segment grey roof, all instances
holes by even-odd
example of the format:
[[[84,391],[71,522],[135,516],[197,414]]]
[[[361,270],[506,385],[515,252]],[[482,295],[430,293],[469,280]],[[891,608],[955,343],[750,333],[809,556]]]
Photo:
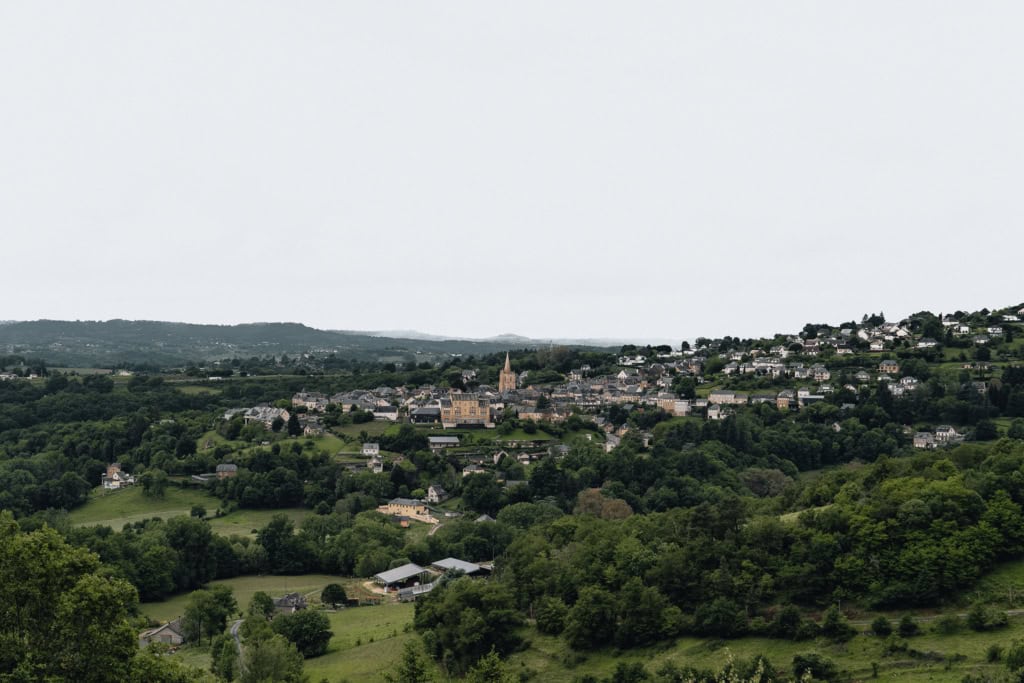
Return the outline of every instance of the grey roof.
[[[432,567],[444,570],[454,569],[462,572],[466,574],[471,574],[481,570],[479,565],[461,560],[456,558],[449,557],[432,563]]]
[[[428,436],[428,442],[434,444],[459,444],[459,438],[455,436]]]
[[[427,570],[414,563],[410,563],[393,569],[376,574],[374,578],[385,584],[390,584],[400,582],[417,576],[424,573]]]

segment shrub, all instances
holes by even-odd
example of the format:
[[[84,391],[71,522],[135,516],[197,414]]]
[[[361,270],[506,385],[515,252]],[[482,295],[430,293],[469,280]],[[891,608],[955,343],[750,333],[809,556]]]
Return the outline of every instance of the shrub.
[[[821,630],[822,635],[836,642],[845,642],[853,638],[857,632],[855,628],[849,624],[845,617],[837,606],[832,606],[825,612]]]
[[[934,628],[936,632],[946,635],[954,634],[959,632],[964,628],[964,623],[962,619],[956,615],[945,615],[936,621]]]
[[[816,653],[796,654],[793,659],[793,672],[798,680],[808,672],[814,679],[831,680],[837,676],[837,669],[834,663],[830,660]]]
[[[914,618],[910,615],[904,615],[899,622],[898,631],[901,636],[906,638],[916,635],[920,632],[920,627]]]
[[[992,630],[1006,626],[1008,622],[1008,618],[1006,613],[1002,611],[985,607],[979,604],[975,604],[970,610],[967,617],[967,624],[972,630],[981,631]]]
[[[891,623],[887,617],[879,616],[872,622],[871,627],[872,632],[877,636],[884,637],[889,636],[893,630]]]
[[[1011,671],[1016,671],[1024,667],[1024,644],[1020,641],[1015,640],[1006,652],[1005,661],[1007,668]]]
[[[1002,658],[1004,650],[1003,646],[996,644],[991,644],[986,651],[986,662],[993,663],[1000,661]]]

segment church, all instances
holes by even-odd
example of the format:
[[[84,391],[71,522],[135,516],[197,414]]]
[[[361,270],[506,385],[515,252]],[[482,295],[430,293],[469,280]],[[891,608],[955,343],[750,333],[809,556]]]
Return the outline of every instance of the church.
[[[517,388],[517,374],[511,369],[509,353],[506,353],[506,358],[504,368],[500,371],[499,378],[498,389],[500,393],[514,392]]]

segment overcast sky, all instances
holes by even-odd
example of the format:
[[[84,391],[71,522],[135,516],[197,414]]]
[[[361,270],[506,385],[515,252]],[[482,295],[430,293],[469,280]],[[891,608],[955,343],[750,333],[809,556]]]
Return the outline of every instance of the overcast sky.
[[[202,322],[296,321],[334,329],[411,329],[446,334],[676,339],[796,331],[807,321],[837,323],[881,310],[891,318],[924,309],[940,312],[1015,304],[1024,299],[1024,205],[1024,6],[1019,2],[723,2],[313,2],[203,1],[191,2],[21,2],[0,0],[0,202],[2,319],[151,319]]]

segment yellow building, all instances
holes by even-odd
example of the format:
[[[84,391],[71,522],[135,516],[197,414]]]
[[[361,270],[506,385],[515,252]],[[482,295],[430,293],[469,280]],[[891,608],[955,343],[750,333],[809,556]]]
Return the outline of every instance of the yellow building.
[[[443,428],[452,428],[460,426],[482,426],[493,429],[494,425],[491,419],[491,410],[489,398],[471,393],[459,393],[451,392],[447,398],[442,398],[440,402],[441,412],[441,420]]]
[[[515,391],[517,387],[517,378],[516,374],[511,368],[509,355],[507,352],[504,368],[500,371],[498,388],[500,393]]]

